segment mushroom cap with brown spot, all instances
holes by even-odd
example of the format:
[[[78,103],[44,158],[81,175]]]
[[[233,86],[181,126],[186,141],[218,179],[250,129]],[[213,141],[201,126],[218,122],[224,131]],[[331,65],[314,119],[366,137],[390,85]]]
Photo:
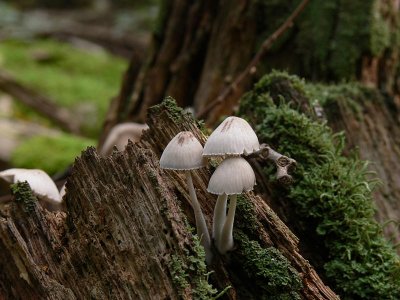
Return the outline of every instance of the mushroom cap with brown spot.
[[[237,156],[243,154],[249,154],[260,149],[260,145],[258,139],[254,131],[245,119],[232,116],[225,119],[213,132],[209,137],[204,147],[203,156],[230,156],[234,155]]]
[[[201,168],[205,166],[205,163],[202,155],[203,147],[193,134],[193,133],[188,131],[184,131],[177,134],[168,144],[164,150],[160,159],[160,164],[161,168],[167,169],[180,170],[191,170]]]
[[[0,177],[10,183],[14,183],[27,181],[30,186],[33,193],[34,194],[41,199],[51,203],[61,203],[62,199],[56,186],[54,182],[47,173],[42,170],[38,169],[31,169],[13,168],[0,172]]]
[[[211,177],[208,186],[207,191],[213,194],[221,195],[222,194],[230,195],[235,194],[240,194],[252,190],[256,182],[255,174],[251,166],[244,158],[240,157],[231,157],[224,160],[217,168]]]

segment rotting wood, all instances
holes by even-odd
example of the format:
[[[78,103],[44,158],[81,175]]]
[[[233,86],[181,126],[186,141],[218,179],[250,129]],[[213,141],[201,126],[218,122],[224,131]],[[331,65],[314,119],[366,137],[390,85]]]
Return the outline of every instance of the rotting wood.
[[[110,157],[102,158],[90,147],[76,161],[67,185],[66,205],[67,213],[50,213],[42,209],[35,201],[29,212],[24,212],[24,205],[13,201],[8,211],[0,214],[0,298],[51,299],[107,299],[111,297],[118,299],[195,299],[196,284],[194,271],[188,268],[188,285],[180,287],[174,279],[171,258],[173,257],[187,266],[195,257],[193,236],[186,223],[186,217],[192,225],[194,221],[184,175],[174,171],[160,170],[158,161],[162,151],[172,137],[181,131],[191,131],[203,145],[206,139],[198,123],[188,114],[170,106],[168,101],[150,110],[148,121],[150,129],[144,133],[142,141],[136,144],[130,143],[124,152],[114,152]],[[263,247],[273,246],[279,250],[299,273],[303,282],[302,297],[306,299],[339,299],[336,295],[323,283],[310,264],[298,253],[298,240],[294,235],[269,207],[263,199],[253,193],[247,193],[244,197],[253,206],[255,230],[252,234]],[[215,262],[208,268],[215,271],[209,279],[219,291],[231,285],[224,298],[235,299],[242,286],[232,282],[233,277],[242,281],[248,280],[241,274],[235,274],[228,257],[222,257],[216,254]],[[211,224],[212,213],[216,199],[206,192],[207,185],[213,166],[193,172],[193,180],[207,223]],[[237,222],[247,221],[238,216]]]

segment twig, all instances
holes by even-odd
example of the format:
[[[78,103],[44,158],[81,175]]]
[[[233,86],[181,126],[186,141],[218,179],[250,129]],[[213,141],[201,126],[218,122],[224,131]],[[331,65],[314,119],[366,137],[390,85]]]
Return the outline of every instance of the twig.
[[[283,185],[289,185],[293,182],[293,178],[289,173],[295,169],[297,162],[293,159],[279,153],[274,150],[266,144],[261,144],[259,150],[252,153],[246,156],[245,154],[243,157],[249,159],[254,162],[255,158],[259,158],[266,159],[273,161],[276,166],[277,170],[276,176],[278,181]]]
[[[275,32],[264,41],[261,47],[242,73],[239,74],[233,82],[220,93],[216,100],[212,102],[201,111],[197,114],[197,118],[203,118],[214,108],[219,105],[223,103],[233,91],[237,90],[242,83],[246,77],[255,73],[256,67],[264,56],[274,43],[286,30],[292,26],[294,21],[300,14],[308,4],[309,0],[303,0],[288,18]]]
[[[68,132],[76,134],[80,134],[79,126],[76,122],[76,118],[73,118],[71,114],[66,109],[58,107],[53,101],[16,81],[13,77],[2,70],[0,70],[0,90],[12,96],[16,100],[21,102],[43,115]]]

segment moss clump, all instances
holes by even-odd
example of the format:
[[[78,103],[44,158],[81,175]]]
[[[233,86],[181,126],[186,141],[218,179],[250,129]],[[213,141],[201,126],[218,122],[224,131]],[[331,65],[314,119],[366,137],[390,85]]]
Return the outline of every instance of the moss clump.
[[[184,118],[185,115],[187,115],[182,108],[178,106],[175,100],[175,99],[170,96],[166,96],[161,103],[153,106],[148,109],[148,114],[154,114],[159,113],[163,110],[165,110],[168,115],[168,117],[176,123],[181,123]]]
[[[300,294],[302,287],[301,279],[297,271],[292,267],[287,259],[274,247],[263,248],[257,241],[251,240],[238,229],[235,233],[235,240],[237,245],[237,249],[233,255],[237,265],[241,268],[246,275],[253,284],[255,289],[259,289],[257,299],[301,299]]]
[[[344,146],[343,134],[333,134],[326,125],[313,121],[286,104],[275,104],[268,92],[271,87],[267,84],[273,82],[274,75],[264,77],[256,86],[254,90],[244,96],[241,103],[240,114],[254,122],[259,139],[272,145],[280,152],[289,155],[297,160],[299,165],[295,175],[296,183],[290,191],[276,191],[276,197],[287,197],[292,205],[295,216],[304,227],[297,229],[305,234],[313,236],[314,241],[325,250],[323,271],[331,286],[344,299],[397,299],[400,294],[400,261],[391,245],[383,238],[380,226],[374,219],[374,210],[371,193],[373,185],[366,177],[366,164],[355,157],[344,157],[342,153]]]
[[[82,150],[91,145],[95,144],[95,141],[66,134],[62,134],[54,137],[44,136],[37,136],[27,140],[17,147],[12,154],[12,163],[15,167],[24,168],[36,168],[41,169],[50,174],[54,174],[65,169],[67,167],[74,161],[75,157],[79,155]]]
[[[11,185],[11,189],[12,193],[15,197],[15,201],[20,204],[22,205],[24,211],[27,212],[31,212],[34,210],[37,199],[33,194],[28,182],[24,181],[25,182],[19,182]]]
[[[194,244],[192,249],[193,253],[187,249],[185,249],[185,258],[183,259],[176,255],[172,255],[168,265],[175,285],[178,289],[178,293],[182,295],[189,291],[194,299],[203,299],[205,300],[214,299],[218,291],[211,286],[208,282],[208,275],[205,260],[205,254],[204,249],[201,245],[196,235],[195,235],[193,239]]]
[[[251,287],[245,288],[241,288],[238,292],[240,298],[253,299],[256,294],[258,299],[300,299],[299,293],[302,288],[302,284],[301,279],[297,271],[291,266],[289,261],[281,254],[279,250],[272,247],[264,248],[257,242],[258,236],[257,228],[260,226],[257,222],[256,213],[252,204],[244,195],[238,196],[236,219],[234,230],[234,238],[237,249],[231,254],[234,267],[240,273],[242,277],[247,277],[246,282],[253,283]]]
[[[163,109],[168,115],[168,116],[174,123],[179,124],[188,119],[191,123],[195,123],[198,128],[205,134],[208,134],[209,132],[205,125],[204,121],[200,121],[196,120],[190,112],[186,112],[185,110],[178,106],[174,98],[170,96],[166,96],[160,104],[150,107],[148,111],[149,114],[159,113]]]

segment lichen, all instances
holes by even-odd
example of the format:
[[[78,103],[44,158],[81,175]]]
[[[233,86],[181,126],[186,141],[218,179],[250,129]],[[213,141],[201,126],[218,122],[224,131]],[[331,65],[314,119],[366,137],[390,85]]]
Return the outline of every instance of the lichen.
[[[301,113],[288,104],[274,102],[269,92],[276,82],[273,74],[265,77],[257,84],[254,89],[242,98],[239,114],[247,118],[253,123],[260,141],[268,143],[280,152],[295,158],[299,164],[294,176],[295,180],[294,186],[288,190],[275,189],[274,198],[285,198],[292,207],[292,212],[300,225],[296,230],[310,237],[321,250],[323,265],[321,271],[327,282],[343,299],[397,299],[400,294],[400,260],[392,246],[383,238],[381,227],[373,218],[375,212],[372,201],[372,192],[375,181],[370,181],[366,174],[366,164],[354,155],[346,157],[342,154],[345,143],[343,134],[335,134],[323,123],[315,121]],[[287,102],[286,95],[291,93],[286,92],[279,96]],[[309,89],[302,96],[307,97],[312,94]],[[278,94],[273,97],[279,98]]]
[[[19,204],[21,204],[25,212],[31,212],[34,210],[37,199],[33,194],[31,189],[27,181],[23,181],[25,182],[18,182],[10,186],[11,188],[12,193],[15,197],[15,201]]]

